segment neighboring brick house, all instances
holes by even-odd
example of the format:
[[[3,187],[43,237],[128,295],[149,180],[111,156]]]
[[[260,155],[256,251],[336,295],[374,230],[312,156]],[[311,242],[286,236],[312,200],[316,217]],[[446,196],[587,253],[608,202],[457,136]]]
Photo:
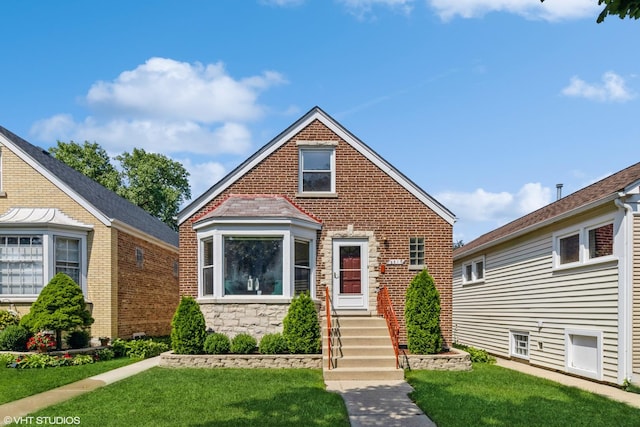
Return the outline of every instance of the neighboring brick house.
[[[96,323],[91,326],[91,336],[130,337],[138,331],[157,336],[170,334],[170,322],[179,300],[178,287],[178,237],[175,231],[148,213],[49,155],[46,151],[31,144],[0,126],[0,309],[11,309],[25,315],[40,292],[56,272],[68,273],[81,287]]]
[[[640,385],[640,163],[631,166],[467,243],[454,251],[453,312],[454,338],[457,342],[485,349],[494,354],[527,362],[531,364],[596,380],[619,384],[630,381]]]
[[[387,285],[402,327],[401,340],[405,344],[404,310],[405,292],[412,278],[425,267],[433,275],[441,297],[441,325],[446,344],[451,344],[452,227],[454,215],[320,109],[315,107],[182,210],[178,217],[180,240],[180,293],[198,298],[209,328],[232,335],[245,331],[259,338],[265,334],[282,330],[282,322],[294,293],[309,291],[315,300],[323,301],[326,287],[330,288],[334,307],[338,312],[376,314],[376,289]]]

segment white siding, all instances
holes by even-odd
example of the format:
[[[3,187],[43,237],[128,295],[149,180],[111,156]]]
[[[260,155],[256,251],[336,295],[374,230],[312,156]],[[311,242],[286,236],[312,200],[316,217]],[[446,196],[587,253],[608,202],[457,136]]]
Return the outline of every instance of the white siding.
[[[633,284],[634,288],[633,295],[633,321],[632,340],[633,344],[632,349],[632,369],[636,382],[640,382],[640,216],[634,216],[634,226],[633,237],[634,241],[633,250]]]
[[[510,330],[529,332],[530,352],[530,363],[565,372],[565,329],[602,331],[603,341],[602,380],[617,383],[618,271],[616,261],[596,265],[553,271],[552,266],[552,231],[544,232],[525,239],[520,239],[478,255],[485,255],[485,283],[462,285],[462,259],[454,262],[453,306],[454,342],[478,347],[500,356],[509,357]]]

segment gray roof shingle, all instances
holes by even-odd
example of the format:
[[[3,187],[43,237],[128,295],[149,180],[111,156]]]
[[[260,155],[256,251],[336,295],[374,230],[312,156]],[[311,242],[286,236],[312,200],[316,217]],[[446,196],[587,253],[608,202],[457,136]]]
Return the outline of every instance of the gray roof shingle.
[[[178,234],[164,223],[141,208],[99,184],[91,179],[50,155],[47,151],[35,146],[1,126],[0,133],[12,142],[15,146],[45,169],[62,181],[79,196],[111,220],[117,220],[138,230],[174,246],[178,247]]]

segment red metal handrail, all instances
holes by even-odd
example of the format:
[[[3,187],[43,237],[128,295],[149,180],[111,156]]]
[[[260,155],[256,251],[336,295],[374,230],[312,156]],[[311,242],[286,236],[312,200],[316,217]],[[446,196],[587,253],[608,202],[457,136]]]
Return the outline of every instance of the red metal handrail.
[[[327,326],[327,338],[328,344],[327,348],[328,362],[328,370],[331,370],[332,366],[332,347],[331,349],[332,341],[332,330],[331,309],[331,305],[329,288],[328,285],[325,289],[326,310]]]
[[[399,341],[400,327],[395,312],[393,308],[387,286],[382,286],[379,290],[377,297],[377,314],[383,316],[386,320],[392,343],[396,359],[396,368],[399,368]]]

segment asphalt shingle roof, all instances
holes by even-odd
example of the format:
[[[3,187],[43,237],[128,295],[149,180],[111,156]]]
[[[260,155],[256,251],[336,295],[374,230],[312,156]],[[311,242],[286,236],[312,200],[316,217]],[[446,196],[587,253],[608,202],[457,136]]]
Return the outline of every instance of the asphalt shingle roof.
[[[0,132],[28,156],[63,182],[83,199],[111,220],[117,220],[138,230],[174,246],[178,247],[178,233],[164,223],[141,208],[113,192],[50,155],[47,151],[35,146],[1,126]]]
[[[554,218],[571,211],[606,198],[624,189],[628,186],[640,180],[640,163],[636,163],[599,181],[509,223],[490,232],[485,234],[457,249],[453,253],[454,259],[459,258],[479,247],[488,244],[505,237]]]

